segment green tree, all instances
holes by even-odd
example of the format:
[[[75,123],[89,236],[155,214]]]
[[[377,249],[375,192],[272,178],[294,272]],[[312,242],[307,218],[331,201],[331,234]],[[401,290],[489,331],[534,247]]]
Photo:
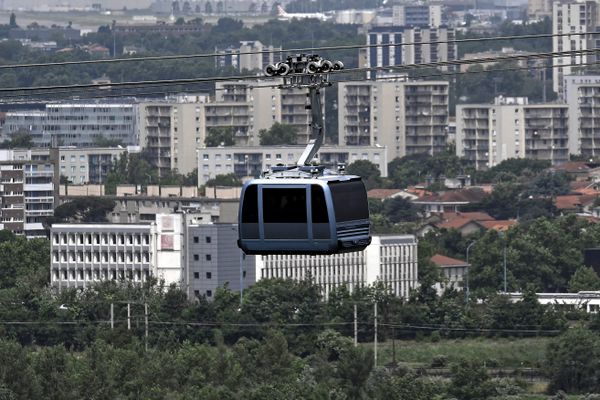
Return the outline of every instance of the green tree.
[[[205,140],[206,147],[231,146],[235,145],[235,136],[234,131],[232,127],[212,127],[208,129]]]
[[[9,26],[12,28],[17,28],[18,26],[16,20],[16,16],[13,12],[12,14],[11,12],[9,22]]]
[[[494,394],[494,388],[491,382],[488,374],[485,368],[480,361],[463,359],[459,362],[451,366],[451,382],[448,388],[448,393],[457,398],[463,400],[484,400]]]
[[[266,146],[273,145],[292,145],[297,143],[297,133],[294,127],[288,125],[282,124],[275,122],[268,130],[264,129],[260,130],[259,133],[260,145]]]
[[[370,349],[363,347],[349,347],[342,355],[337,366],[337,375],[340,381],[342,387],[347,394],[349,399],[359,399],[364,398],[366,391],[366,384],[374,365],[373,353]]]
[[[231,173],[231,174],[222,175],[218,175],[214,178],[211,179],[206,182],[205,186],[209,187],[224,186],[241,186],[242,182],[235,174]]]
[[[553,392],[557,390],[563,390],[570,393],[598,393],[600,389],[600,336],[585,328],[577,326],[570,329],[552,341],[548,346],[546,357],[546,371],[550,379],[550,390]]]
[[[581,266],[575,272],[571,278],[569,282],[569,292],[576,293],[582,291],[596,291],[600,290],[600,278],[593,268],[589,267]]]
[[[392,222],[396,223],[400,222],[411,221],[418,219],[418,211],[414,204],[409,200],[398,196],[393,198],[385,200],[383,203],[383,212],[386,217]]]
[[[346,171],[347,174],[360,176],[363,180],[364,183],[367,190],[377,187],[381,187],[382,183],[381,177],[381,173],[377,165],[367,160],[357,160],[347,166]]]
[[[55,209],[53,222],[68,222],[72,223],[77,222],[81,223],[102,222],[107,222],[107,214],[113,211],[116,203],[111,199],[92,196],[94,197],[81,197],[62,204]]]

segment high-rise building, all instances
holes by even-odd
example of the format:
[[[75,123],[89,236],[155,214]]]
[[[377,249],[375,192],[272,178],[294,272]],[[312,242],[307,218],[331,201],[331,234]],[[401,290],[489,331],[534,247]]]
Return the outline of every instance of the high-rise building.
[[[527,11],[528,16],[532,18],[536,18],[540,19],[546,17],[552,17],[553,0],[528,0],[528,4]]]
[[[563,91],[562,96],[569,108],[569,152],[572,154],[580,154],[586,157],[595,157],[600,155],[600,75],[569,75],[564,77]]]
[[[579,34],[597,32],[600,27],[600,8],[596,1],[586,0],[563,0],[553,2],[552,20],[553,28],[552,33],[556,35],[572,33],[578,34],[573,36],[553,36],[553,52],[584,51],[600,48],[600,40],[594,35],[579,35]],[[552,58],[554,68],[553,87],[554,91],[561,95],[565,76],[573,74],[573,68],[580,64],[594,62],[600,59],[597,54],[575,53],[566,56]]]
[[[410,154],[424,153],[435,154],[443,151],[446,147],[448,123],[448,81],[424,81],[406,82],[398,80],[381,80],[377,81],[338,83],[338,115],[339,145],[384,146],[388,149],[388,158],[401,157]]]
[[[282,48],[271,45],[265,45],[258,41],[241,41],[239,47],[230,46],[226,49],[221,50],[217,49],[219,56],[215,57],[215,63],[216,67],[232,67],[239,70],[240,72],[247,71],[263,70],[266,65],[275,63],[281,61],[281,57]]]
[[[8,161],[0,161],[0,201],[1,207],[0,212],[1,218],[0,229],[9,230],[19,235],[24,235],[29,238],[46,237],[46,233],[43,223],[46,218],[53,215],[55,206],[58,201],[58,176],[55,169],[55,162],[26,160],[20,161],[10,160]]]
[[[528,104],[528,98],[505,98],[501,96],[496,98],[494,104],[465,104],[457,105],[456,114],[456,147],[457,155],[466,157],[479,169],[490,168],[509,158],[527,158],[550,161],[554,165],[569,161],[569,136],[568,132],[569,116],[569,107],[563,104]]]
[[[275,278],[293,279],[298,280],[311,279],[322,288],[322,293],[326,299],[334,289],[344,285],[351,292],[356,288],[374,284],[380,282],[387,286],[395,296],[408,298],[412,290],[418,287],[417,241],[414,235],[382,235],[372,237],[372,243],[363,251],[330,255],[269,255],[256,257],[256,279]]]
[[[442,24],[443,15],[442,10],[442,6],[438,4],[434,5],[422,4],[404,4],[402,5],[394,5],[392,8],[393,15],[392,20],[393,25],[397,26],[418,27],[428,27],[439,28]]]
[[[367,45],[369,45],[369,54],[367,58],[367,68],[412,64],[417,64],[457,60],[457,48],[453,41],[455,37],[454,29],[443,27],[438,28],[432,27],[423,28],[419,27],[387,26],[380,26],[369,29],[367,36]],[[368,71],[367,75],[369,79],[375,79],[380,71]],[[440,69],[445,70],[454,67],[441,66]]]

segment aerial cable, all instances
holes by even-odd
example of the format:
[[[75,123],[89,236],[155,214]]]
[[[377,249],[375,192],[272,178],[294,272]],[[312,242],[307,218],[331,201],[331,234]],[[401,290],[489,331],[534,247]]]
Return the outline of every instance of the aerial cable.
[[[171,85],[183,85],[187,84],[221,82],[248,80],[267,80],[281,77],[277,76],[268,77],[252,75],[246,75],[244,76],[214,77],[188,78],[157,80],[119,82],[107,84],[105,83],[99,83],[64,85],[0,88],[0,93],[46,91],[50,91],[64,89],[71,93],[75,90],[86,89],[94,89],[107,90],[115,87],[132,88]],[[588,50],[574,50],[557,52],[537,53],[526,55],[521,55],[477,58],[479,59],[445,61],[425,63],[356,68],[337,71],[331,71],[332,76],[339,74],[359,73],[377,71],[388,71],[392,70],[399,72],[406,70],[452,66],[471,65],[473,64],[543,58],[557,58],[559,57],[589,55],[599,53],[600,49],[592,49]],[[568,64],[566,65],[553,65],[552,67],[578,66],[574,65]]]
[[[468,38],[440,41],[391,43],[356,45],[328,46],[304,48],[296,48],[276,50],[251,51],[247,52],[216,53],[211,53],[180,55],[152,56],[121,58],[90,60],[68,61],[41,63],[15,64],[0,65],[0,70],[7,69],[20,69],[44,67],[98,64],[104,64],[129,62],[163,61],[208,58],[227,56],[255,55],[277,53],[295,53],[350,50],[355,49],[361,49],[394,47],[447,44],[452,44],[508,40],[522,40],[548,38],[596,35],[600,35],[598,32],[587,32],[583,33],[563,33],[541,34],[519,35],[477,38]]]

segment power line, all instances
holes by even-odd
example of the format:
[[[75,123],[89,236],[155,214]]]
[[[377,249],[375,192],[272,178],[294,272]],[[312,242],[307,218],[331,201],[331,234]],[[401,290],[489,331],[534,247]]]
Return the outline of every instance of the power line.
[[[417,79],[465,75],[479,73],[489,73],[507,71],[529,70],[566,67],[564,65],[545,65],[541,66],[531,66],[508,68],[500,68],[486,69],[479,71],[463,71],[441,72],[413,77],[413,79]],[[190,89],[180,88],[175,90],[171,90],[144,92],[110,93],[93,96],[78,97],[76,100],[126,97],[132,97],[173,94],[192,93],[196,91]],[[66,94],[72,95],[87,88],[75,88],[71,90],[55,90],[47,92],[28,94],[13,94],[3,95],[3,98],[20,98],[26,96]],[[154,83],[156,81],[149,81],[153,84],[145,84],[141,86],[123,87],[124,90],[132,90],[139,89],[145,86],[156,87],[171,87],[177,85],[181,85],[181,83]],[[330,80],[333,83],[356,82],[365,82],[364,78],[351,79]],[[598,65],[600,62],[592,62],[588,63],[570,64],[571,67],[578,67]],[[249,86],[249,88],[276,88],[280,85],[272,85],[257,85]],[[395,66],[377,67],[378,70],[401,69],[406,66]],[[416,64],[410,65],[411,69],[426,68],[432,64],[428,64]],[[494,62],[495,58],[483,58],[478,62],[485,63]],[[476,60],[467,60],[470,61],[460,65],[474,65]],[[586,54],[600,52],[600,49],[586,51]],[[582,51],[572,51],[568,53],[580,54]],[[500,61],[509,61],[506,57],[502,57]],[[262,78],[252,77],[252,80],[264,79]],[[189,84],[206,83],[204,82],[193,82]],[[561,51],[561,55],[554,55],[560,57],[564,56]],[[243,76],[235,79],[243,80]],[[89,88],[93,90],[101,90],[103,89]],[[383,78],[379,81],[385,81],[387,78]],[[224,88],[213,90],[228,90]],[[539,53],[542,54],[550,54],[548,53]],[[369,68],[365,70],[373,70]]]
[[[248,75],[244,76],[216,77],[191,78],[121,82],[106,84],[91,83],[87,84],[61,85],[45,86],[0,88],[0,93],[21,92],[44,91],[63,89],[68,90],[71,94],[73,90],[82,89],[100,89],[105,90],[115,87],[131,87],[174,85],[181,85],[185,84],[222,82],[242,80],[252,80],[259,79],[263,80],[282,79],[278,76],[270,77],[261,76]],[[482,63],[486,63],[530,59],[564,57],[576,55],[586,55],[599,53],[600,49],[591,49],[589,50],[573,50],[557,52],[535,53],[528,55],[520,55],[477,58],[479,59],[434,62],[426,63],[357,68],[331,72],[332,75],[355,73],[363,73],[375,71],[382,71],[395,70],[399,71],[416,69],[468,65]],[[563,67],[566,65],[559,65],[555,67]]]
[[[449,44],[509,40],[521,40],[560,37],[585,36],[600,35],[600,33],[590,32],[584,33],[562,33],[517,35],[490,37],[457,39],[441,41],[420,42],[390,43],[358,45],[328,46],[304,48],[296,48],[277,50],[251,51],[247,52],[213,53],[161,56],[151,56],[107,59],[95,60],[68,61],[44,63],[17,64],[1,65],[0,70],[7,69],[19,69],[44,67],[118,63],[124,62],[161,61],[193,59],[227,56],[257,55],[261,54],[282,53],[298,53],[320,51],[339,51],[344,50],[411,46]]]

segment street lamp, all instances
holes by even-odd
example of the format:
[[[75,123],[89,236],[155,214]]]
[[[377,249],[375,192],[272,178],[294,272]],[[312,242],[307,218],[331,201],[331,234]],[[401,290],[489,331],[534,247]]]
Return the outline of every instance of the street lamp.
[[[469,272],[470,274],[469,254],[470,248],[476,244],[476,241],[473,241],[467,246],[466,251],[466,262],[467,266],[466,281],[466,296],[465,303],[466,301],[466,306],[468,306],[469,296],[470,295],[469,288]]]

